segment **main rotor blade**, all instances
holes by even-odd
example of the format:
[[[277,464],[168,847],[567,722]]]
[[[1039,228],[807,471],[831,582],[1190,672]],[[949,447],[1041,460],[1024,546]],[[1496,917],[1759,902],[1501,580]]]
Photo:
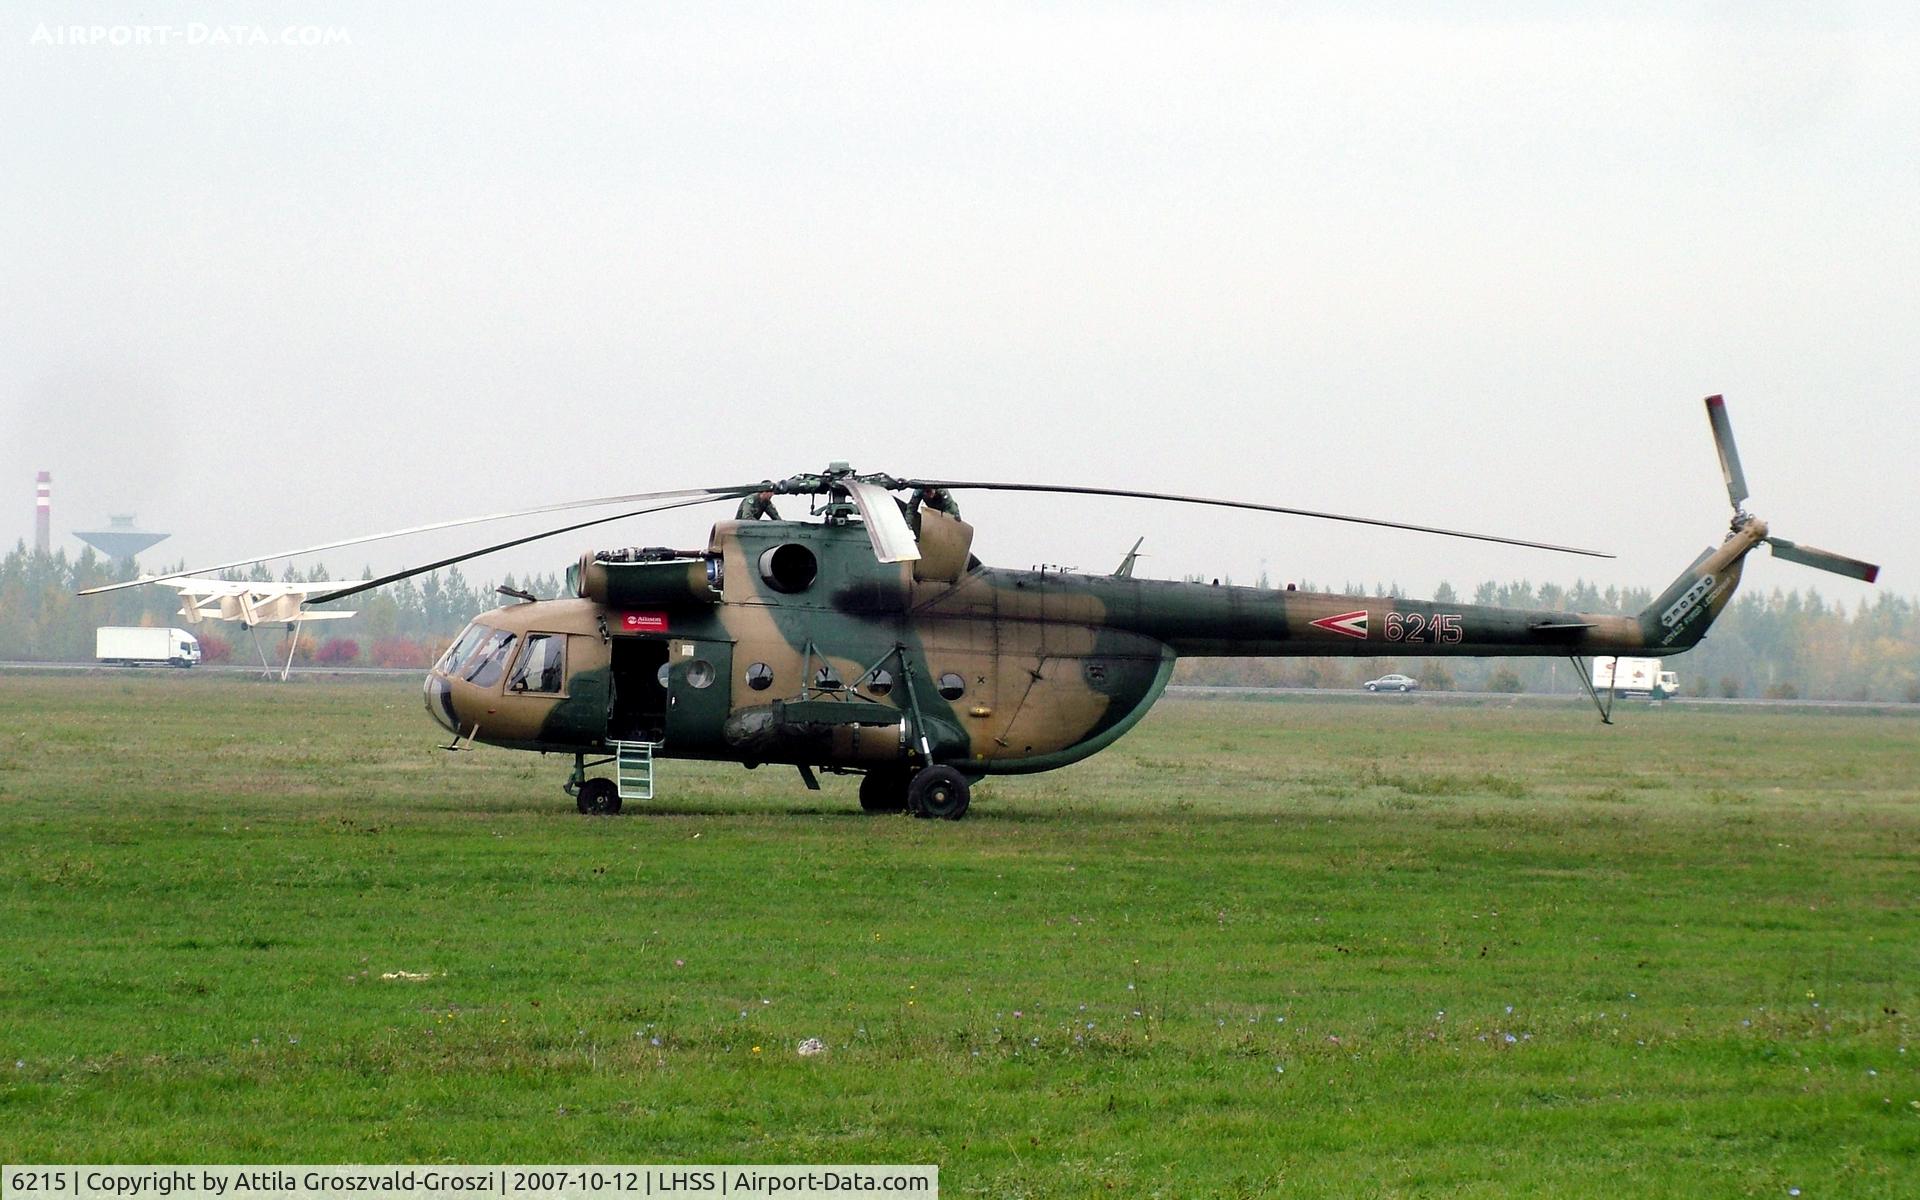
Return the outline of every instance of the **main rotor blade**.
[[[1602,558],[1614,558],[1613,554],[1593,550],[1408,523],[1281,506],[1183,495],[1120,489],[1055,485],[946,480],[914,480],[895,480],[899,487],[916,489],[930,487],[953,489],[992,490],[1128,497],[1294,515],[1396,529]]]
[[[417,575],[488,554],[546,538],[631,517],[686,507],[724,498],[719,496],[700,496],[594,519],[513,539],[425,564],[411,567],[371,580],[355,581],[353,586],[307,598],[308,604],[321,604],[351,596]]]
[[[915,536],[895,500],[886,488],[874,483],[850,478],[844,484],[862,515],[865,528],[878,561],[884,564],[917,560],[921,557]]]
[[[1801,545],[1778,537],[1767,537],[1767,541],[1776,557],[1825,571],[1871,583],[1876,582],[1879,566],[1828,551]]]
[[[77,595],[91,595],[149,583],[161,582],[279,559],[326,551],[414,534],[539,514],[590,507],[692,497],[711,499],[742,496],[767,486],[764,482],[727,487],[687,489],[604,497],[550,504],[514,511],[433,523],[268,554],[81,590]]]
[[[1749,495],[1723,396],[1717,394],[1706,397],[1705,403],[1730,500],[1737,511]]]

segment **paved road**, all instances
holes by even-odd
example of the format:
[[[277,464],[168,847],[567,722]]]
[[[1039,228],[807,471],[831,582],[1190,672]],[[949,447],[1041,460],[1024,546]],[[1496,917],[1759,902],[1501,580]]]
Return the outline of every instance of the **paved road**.
[[[133,673],[169,673],[178,670],[164,666],[138,667],[109,666],[91,662],[63,663],[28,662],[0,662],[0,673],[33,671],[82,674]],[[326,667],[296,666],[291,672],[296,676],[329,677],[378,677],[385,676],[425,678],[426,668]],[[257,665],[227,663],[223,664],[202,664],[185,670],[189,673],[262,676],[265,672]],[[277,667],[271,673],[277,678],[279,671]]]
[[[1166,691],[1172,696],[1242,698],[1356,698],[1384,704],[1401,703],[1458,702],[1485,704],[1593,704],[1584,693],[1498,693],[1455,691],[1418,691],[1411,693],[1371,693],[1361,689],[1330,689],[1171,685]],[[1920,704],[1878,701],[1696,697],[1680,696],[1662,703],[1685,707],[1780,708],[1875,712],[1920,716]],[[1649,700],[1620,697],[1615,700],[1617,707],[1650,706]]]
[[[1170,696],[1240,698],[1308,699],[1317,698],[1361,699],[1380,704],[1411,703],[1470,703],[1483,705],[1534,704],[1592,704],[1583,693],[1561,694],[1422,691],[1411,693],[1370,693],[1362,689],[1330,689],[1173,685],[1166,690]],[[1825,700],[1787,700],[1703,697],[1677,697],[1663,703],[1685,707],[1778,708],[1868,712],[1920,716],[1920,704],[1893,702]],[[82,674],[132,673],[168,673],[172,668],[104,666],[93,662],[64,663],[0,662],[0,673],[31,671]],[[296,666],[291,674],[305,678],[406,677],[421,679],[426,673],[424,668],[328,667]],[[199,666],[189,669],[196,674],[262,676],[259,666],[229,663]],[[1647,706],[1648,700],[1616,699],[1620,707]]]

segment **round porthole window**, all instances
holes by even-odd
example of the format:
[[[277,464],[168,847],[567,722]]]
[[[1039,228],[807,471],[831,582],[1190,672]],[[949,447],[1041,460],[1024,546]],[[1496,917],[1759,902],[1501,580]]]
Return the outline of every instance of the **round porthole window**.
[[[876,670],[871,673],[864,685],[866,691],[873,696],[883,697],[889,694],[893,688],[895,682],[890,672],[882,668]]]
[[[843,683],[835,668],[831,665],[823,665],[817,669],[814,686],[819,690],[828,691],[837,691],[842,689]]]
[[[769,688],[773,681],[773,672],[769,665],[763,662],[757,662],[750,665],[746,672],[745,678],[748,685],[752,690],[763,691]]]
[[[696,659],[687,666],[686,678],[689,685],[696,689],[704,689],[710,686],[714,681],[716,673],[712,663],[703,659]]]
[[[950,701],[957,700],[963,697],[966,690],[965,678],[955,673],[949,672],[941,675],[938,681],[938,693],[942,698]]]

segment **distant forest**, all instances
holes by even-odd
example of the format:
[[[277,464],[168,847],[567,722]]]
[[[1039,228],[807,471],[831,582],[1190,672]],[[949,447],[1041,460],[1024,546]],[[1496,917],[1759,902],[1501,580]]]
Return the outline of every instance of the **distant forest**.
[[[1740,593],[1700,647],[1669,662],[1688,695],[1920,702],[1920,601],[1886,592],[1854,608],[1825,601],[1816,591]],[[75,597],[77,589],[134,577],[133,565],[107,563],[89,549],[70,559],[63,551],[41,556],[20,543],[0,561],[0,660],[91,661],[97,625],[179,625],[177,595],[169,588],[138,588],[96,597]],[[319,664],[425,667],[473,615],[506,602],[492,583],[472,584],[456,567],[386,587],[329,607],[356,609],[355,618],[306,625],[297,647],[289,644],[284,626],[258,631],[265,653]],[[1349,687],[1387,671],[1402,670],[1432,688],[1489,691],[1574,692],[1580,687],[1571,665],[1562,659],[1384,658],[1186,659],[1177,668],[1177,683],[1254,686]],[[1433,600],[1556,610],[1625,613],[1645,608],[1653,596],[1646,590],[1487,581],[1466,595],[1443,583]],[[195,629],[208,661],[248,661],[256,654],[247,630],[229,623],[204,623]],[[562,594],[559,576],[507,577],[500,583],[544,598]],[[321,566],[304,575],[290,568],[277,575],[258,567],[230,577],[296,582],[334,578]],[[1386,596],[1393,590],[1347,583],[1331,591]]]

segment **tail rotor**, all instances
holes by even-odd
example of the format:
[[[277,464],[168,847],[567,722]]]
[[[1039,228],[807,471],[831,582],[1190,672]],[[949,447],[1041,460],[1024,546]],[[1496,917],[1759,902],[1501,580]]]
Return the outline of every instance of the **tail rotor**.
[[[1743,507],[1749,493],[1723,396],[1713,395],[1706,397],[1705,403],[1730,501],[1735,511],[1736,527],[1749,519]],[[1870,583],[1877,580],[1879,565],[1768,535],[1765,539],[1775,557],[1824,571]]]

